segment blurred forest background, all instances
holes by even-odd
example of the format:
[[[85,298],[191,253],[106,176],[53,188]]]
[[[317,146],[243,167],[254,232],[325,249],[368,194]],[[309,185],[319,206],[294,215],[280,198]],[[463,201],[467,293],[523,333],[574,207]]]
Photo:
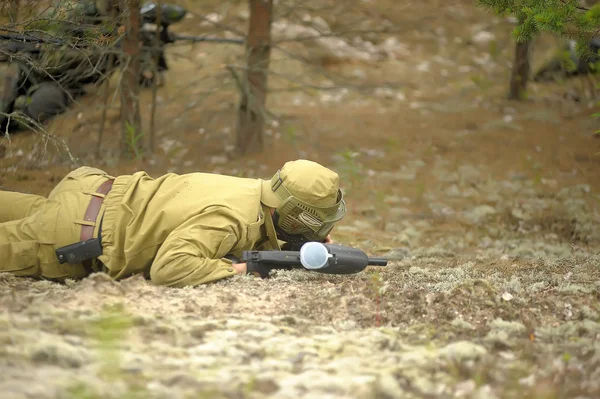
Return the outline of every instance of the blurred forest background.
[[[530,2],[539,6],[523,10],[513,5],[512,13],[493,13],[497,1],[457,1],[449,5],[440,1],[399,2],[382,0],[324,1],[182,1],[144,3],[112,0],[91,2],[95,10],[81,6],[86,2],[14,0],[2,3],[3,65],[21,66],[5,83],[20,86],[20,95],[7,96],[9,86],[4,91],[0,181],[5,188],[45,194],[74,165],[94,165],[115,174],[146,170],[152,174],[199,171],[265,177],[287,160],[307,157],[338,170],[350,202],[349,222],[364,215],[379,227],[365,236],[382,233],[381,241],[396,240],[388,234],[396,219],[423,219],[446,228],[463,229],[464,213],[479,205],[484,213],[503,213],[494,201],[477,199],[477,184],[495,179],[513,181],[529,179],[550,193],[571,184],[587,184],[591,204],[597,203],[600,142],[596,137],[598,88],[595,73],[574,74],[581,66],[572,39],[580,39],[594,28],[593,10],[577,2]],[[44,113],[31,101],[38,87],[51,83],[66,93]],[[444,174],[470,169],[466,181],[443,183]],[[49,88],[36,99],[60,97]],[[553,4],[571,4],[569,11]],[[168,41],[160,36],[168,28]]]

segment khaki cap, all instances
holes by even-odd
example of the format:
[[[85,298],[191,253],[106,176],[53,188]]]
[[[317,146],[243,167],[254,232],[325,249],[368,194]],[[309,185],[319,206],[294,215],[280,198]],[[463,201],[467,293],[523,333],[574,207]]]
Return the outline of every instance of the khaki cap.
[[[272,186],[281,179],[283,186],[296,198],[310,205],[317,207],[329,207],[333,206],[338,202],[339,186],[339,177],[337,173],[315,162],[307,160],[288,161],[284,165],[269,181],[265,180],[262,181],[262,189],[261,202],[266,205],[272,208],[277,208],[285,198],[281,198],[278,194],[273,191]],[[280,193],[286,190],[279,190]]]

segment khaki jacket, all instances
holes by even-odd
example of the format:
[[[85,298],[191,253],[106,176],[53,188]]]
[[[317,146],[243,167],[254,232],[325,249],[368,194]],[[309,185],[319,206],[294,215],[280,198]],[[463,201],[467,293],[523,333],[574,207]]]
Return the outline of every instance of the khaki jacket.
[[[140,171],[132,175],[119,176],[115,179],[112,189],[105,198],[103,207],[102,238],[103,254],[99,258],[109,275],[117,280],[141,272],[157,284],[175,287],[192,286],[214,281],[236,274],[231,261],[222,257],[231,253],[240,258],[243,250],[258,249],[280,249],[275,233],[269,209],[261,203],[261,180],[202,173],[194,173],[182,175],[168,174],[155,179]]]

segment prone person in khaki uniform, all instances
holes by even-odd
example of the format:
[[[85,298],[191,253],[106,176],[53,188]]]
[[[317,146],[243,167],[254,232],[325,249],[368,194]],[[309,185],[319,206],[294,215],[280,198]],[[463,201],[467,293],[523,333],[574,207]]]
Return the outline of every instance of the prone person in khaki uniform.
[[[212,282],[237,274],[261,272],[243,263],[233,263],[228,254],[240,258],[243,250],[279,250],[281,242],[330,241],[329,235],[336,222],[344,217],[346,208],[336,173],[310,160],[289,161],[269,180],[243,178],[207,173],[167,174],[155,179],[142,172],[114,177],[97,168],[81,167],[68,174],[46,198],[34,195],[0,191],[0,271],[17,275],[61,281],[68,278],[79,279],[99,270],[115,279],[122,279],[141,272],[155,284],[175,287],[192,286]],[[79,246],[85,250],[69,250]]]

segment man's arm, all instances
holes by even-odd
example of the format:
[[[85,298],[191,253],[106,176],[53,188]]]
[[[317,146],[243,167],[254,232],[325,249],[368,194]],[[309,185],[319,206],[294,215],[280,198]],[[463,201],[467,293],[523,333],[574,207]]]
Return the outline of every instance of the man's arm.
[[[224,258],[239,241],[243,224],[228,208],[214,207],[187,221],[172,232],[167,238],[159,250],[150,269],[150,277],[154,284],[175,287],[194,286],[215,281],[232,276],[238,273],[231,260]]]
[[[264,268],[265,267],[258,266],[258,271],[256,266],[252,266],[248,267],[247,263],[233,263],[232,267],[240,274],[247,274],[250,269],[251,274],[258,275],[260,276],[261,274],[268,275],[268,269]],[[323,242],[329,244],[333,244],[333,239],[332,241],[331,235],[328,235]]]

